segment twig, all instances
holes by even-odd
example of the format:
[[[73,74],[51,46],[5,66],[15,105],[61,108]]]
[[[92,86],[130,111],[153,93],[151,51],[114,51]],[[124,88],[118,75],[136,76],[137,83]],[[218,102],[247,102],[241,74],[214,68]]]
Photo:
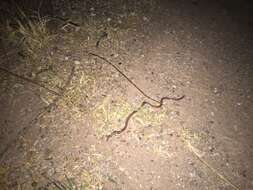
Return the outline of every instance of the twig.
[[[12,72],[6,69],[2,68],[0,68],[0,71],[4,72],[10,75],[23,80],[25,81],[33,84],[43,88],[49,92],[55,95],[60,96],[61,94],[49,88],[44,85],[34,81],[30,79],[25,77]]]
[[[197,152],[195,147],[193,147],[189,141],[183,138],[183,141],[186,142],[187,145],[189,149],[203,164],[208,168],[223,181],[230,185],[233,189],[237,190],[241,190],[235,185],[228,179],[219,172],[208,163],[202,158],[201,157]]]

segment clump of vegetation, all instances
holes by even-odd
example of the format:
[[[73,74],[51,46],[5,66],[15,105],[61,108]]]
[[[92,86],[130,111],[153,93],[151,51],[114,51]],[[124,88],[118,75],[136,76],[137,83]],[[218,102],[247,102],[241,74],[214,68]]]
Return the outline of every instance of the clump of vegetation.
[[[62,99],[60,100],[59,105],[63,108],[67,109],[71,112],[72,116],[75,120],[81,119],[83,114],[83,113],[87,113],[89,111],[88,107],[89,103],[88,95],[93,96],[93,92],[96,88],[96,75],[93,73],[87,73],[81,72],[77,74],[75,75],[77,75],[68,88],[65,93]]]
[[[47,45],[52,38],[52,35],[51,35],[47,26],[49,19],[45,18],[41,18],[39,17],[35,19],[31,19],[28,17],[23,13],[22,14],[24,18],[24,21],[18,20],[17,21],[17,32],[21,37],[23,48],[26,52],[27,54],[33,58],[36,58],[37,56],[38,51],[42,49],[47,46]]]
[[[125,101],[123,100],[119,100],[115,101],[112,105],[112,100],[110,97],[106,97],[103,101],[103,102],[96,106],[96,107],[93,112],[94,127],[96,135],[100,138],[101,138],[109,134],[113,131],[115,130],[119,130],[122,126],[124,122],[124,120],[128,115],[131,111],[131,105]]]
[[[32,17],[31,17],[27,15],[21,10],[20,9],[19,14],[20,16],[11,20],[6,20],[5,24],[1,24],[1,33],[2,39],[4,43],[3,45],[7,47],[14,46],[18,48],[22,47],[22,49],[26,55],[32,58],[36,58],[39,51],[41,50],[48,45],[49,41],[53,38],[48,28],[48,24],[49,20],[48,18],[41,18],[40,16]]]

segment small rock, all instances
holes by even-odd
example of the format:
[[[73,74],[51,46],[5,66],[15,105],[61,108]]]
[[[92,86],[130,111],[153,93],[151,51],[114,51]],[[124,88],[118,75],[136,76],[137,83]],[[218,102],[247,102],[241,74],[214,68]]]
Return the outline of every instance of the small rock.
[[[218,93],[218,89],[216,88],[214,88],[214,93],[217,94]]]
[[[237,105],[240,106],[243,104],[241,102],[237,102]]]
[[[213,152],[214,151],[214,147],[210,146],[208,148],[210,152]]]
[[[190,172],[190,177],[192,178],[196,178],[197,176],[195,172]]]
[[[80,65],[80,61],[76,60],[74,62],[75,65]]]
[[[117,54],[113,54],[113,57],[116,58],[120,55],[116,53]]]
[[[149,20],[145,15],[143,18],[143,21],[149,21]]]

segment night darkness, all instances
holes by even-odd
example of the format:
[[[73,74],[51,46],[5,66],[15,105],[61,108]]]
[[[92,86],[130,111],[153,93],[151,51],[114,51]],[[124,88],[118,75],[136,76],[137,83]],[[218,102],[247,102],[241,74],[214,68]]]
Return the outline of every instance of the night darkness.
[[[48,190],[52,189],[65,190],[79,189],[110,190],[205,190],[248,190],[253,189],[253,29],[253,1],[205,0],[145,0],[141,1],[133,0],[52,0],[2,0],[0,4],[0,189],[38,189]]]

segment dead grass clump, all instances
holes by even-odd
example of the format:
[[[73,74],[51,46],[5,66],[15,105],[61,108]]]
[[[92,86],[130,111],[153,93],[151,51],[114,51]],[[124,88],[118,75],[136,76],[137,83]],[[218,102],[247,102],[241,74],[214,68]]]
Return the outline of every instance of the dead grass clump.
[[[28,56],[32,58],[37,58],[39,53],[43,48],[47,46],[49,42],[52,38],[52,34],[50,32],[48,28],[48,25],[49,19],[45,17],[41,18],[40,16],[32,17],[27,15],[21,10],[19,10],[20,16],[16,18],[12,18],[6,21],[5,24],[1,24],[1,36],[3,41],[3,45],[7,48],[14,47],[20,48],[25,52],[26,56]]]
[[[19,20],[17,22],[17,32],[22,36],[21,39],[23,47],[27,54],[33,58],[37,58],[38,56],[38,52],[47,46],[47,45],[52,38],[52,36],[49,31],[47,27],[47,22],[48,24],[49,19],[45,18],[41,18],[35,19],[34,20],[30,19],[25,15],[23,16],[26,18],[23,22]]]
[[[97,88],[96,84],[97,82],[97,76],[95,73],[91,73],[80,71],[75,73],[75,75],[71,81],[71,82],[67,89],[63,93],[62,91],[63,95],[60,99],[57,104],[59,108],[62,112],[67,113],[74,121],[79,121],[83,119],[83,115],[90,111],[89,109],[89,105],[91,102]],[[43,75],[40,75],[40,80],[44,81],[52,86],[56,89],[59,88],[59,90],[64,86],[66,81],[55,74],[48,72],[43,73]],[[55,98],[55,96],[49,93],[40,96],[42,101],[49,105],[49,104],[53,102]],[[70,75],[66,72],[63,72],[64,75]]]
[[[186,140],[192,142],[190,143],[198,144],[201,140],[202,139],[200,134],[186,128],[184,128],[181,133],[182,137]]]
[[[89,111],[88,108],[89,101],[88,99],[88,95],[92,96],[94,94],[93,92],[96,87],[96,75],[84,73],[85,72],[81,72],[79,76],[73,81],[72,82],[71,86],[69,87],[64,95],[63,99],[60,102],[60,106],[63,108],[67,108],[77,113],[76,117],[79,118],[78,113],[81,113]]]
[[[131,111],[131,105],[122,99],[117,100],[112,103],[112,99],[109,95],[108,97],[104,98],[103,102],[98,104],[93,111],[92,116],[94,124],[95,134],[100,138],[101,138],[111,133],[112,131],[120,129],[124,123],[124,120]]]
[[[136,115],[136,116],[135,120],[140,123],[140,124],[144,126],[151,125],[155,126],[159,125],[165,120],[167,116],[167,112],[166,108],[162,107],[162,108],[158,110],[156,108],[148,107],[150,106],[145,106],[144,108],[139,111]]]

